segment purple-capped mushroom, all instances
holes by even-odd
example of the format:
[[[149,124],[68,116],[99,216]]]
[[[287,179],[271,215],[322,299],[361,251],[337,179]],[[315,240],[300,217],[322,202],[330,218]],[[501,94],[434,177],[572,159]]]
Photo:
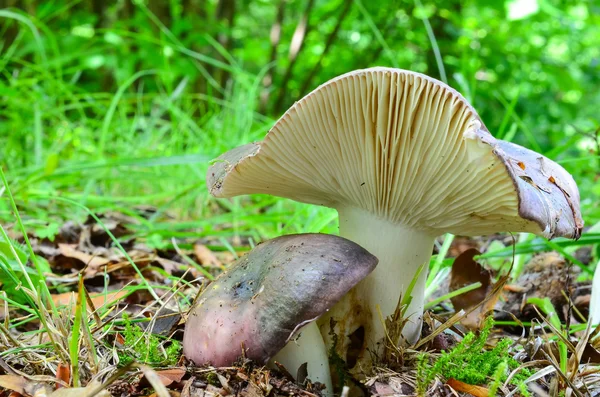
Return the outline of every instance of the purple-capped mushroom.
[[[218,198],[254,193],[269,194],[338,209],[340,222],[340,235],[358,243],[378,257],[379,266],[320,320],[322,335],[331,347],[329,319],[334,318],[338,335],[336,348],[339,357],[345,357],[350,339],[346,337],[358,329],[364,330],[364,347],[375,349],[385,336],[379,311],[385,318],[394,312],[400,295],[404,293],[420,267],[429,262],[435,237],[447,232],[463,235],[482,235],[505,231],[534,233],[549,238],[561,236],[578,239],[583,224],[579,207],[579,194],[574,180],[562,167],[542,155],[514,144],[495,139],[488,131],[474,108],[455,90],[443,83],[422,74],[392,68],[373,68],[349,73],[327,82],[296,103],[276,122],[263,141],[242,146],[225,153],[208,170],[207,182],[211,193]],[[415,284],[403,334],[410,342],[419,336],[426,274],[424,270]],[[356,368],[367,369],[370,356],[364,352]]]
[[[186,325],[183,344],[185,356],[200,365],[229,366],[242,356],[242,346],[246,357],[260,363],[265,363],[274,356],[292,339],[297,339],[289,343],[312,352],[314,342],[323,347],[323,342],[317,326],[312,322],[330,308],[355,285],[372,271],[378,263],[377,258],[355,243],[337,236],[322,234],[300,234],[279,237],[261,244],[237,261],[202,292],[190,313]],[[326,357],[314,356],[310,353],[305,355],[310,379],[326,384],[330,389],[329,370]],[[293,374],[303,362],[287,360],[286,355],[278,358]]]

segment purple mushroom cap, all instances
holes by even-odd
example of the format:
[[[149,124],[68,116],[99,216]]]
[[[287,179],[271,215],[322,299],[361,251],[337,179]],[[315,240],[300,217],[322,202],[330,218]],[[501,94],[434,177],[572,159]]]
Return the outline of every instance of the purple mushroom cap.
[[[242,347],[247,358],[263,363],[275,355],[301,327],[321,316],[354,286],[374,269],[378,262],[377,258],[355,243],[341,237],[323,234],[299,234],[279,237],[261,244],[236,262],[200,295],[187,320],[183,343],[185,356],[199,365],[229,366],[242,356]]]

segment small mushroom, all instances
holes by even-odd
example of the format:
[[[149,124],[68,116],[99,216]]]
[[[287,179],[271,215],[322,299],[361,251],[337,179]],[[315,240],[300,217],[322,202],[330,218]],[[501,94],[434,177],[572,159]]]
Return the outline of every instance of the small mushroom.
[[[577,239],[580,235],[583,223],[579,207],[579,193],[572,177],[560,166],[542,155],[514,144],[494,139],[473,107],[455,89],[425,75],[404,70],[378,67],[350,72],[325,83],[296,103],[276,122],[263,141],[242,146],[225,153],[208,171],[207,182],[211,193],[218,198],[254,193],[269,194],[338,209],[341,235],[361,245],[378,257],[380,265],[325,316],[320,319],[322,335],[332,347],[329,317],[335,321],[338,336],[336,348],[339,356],[346,358],[351,334],[358,330],[364,330],[363,352],[357,370],[368,370],[369,356],[364,347],[369,346],[375,351],[385,334],[380,315],[390,316],[421,266],[429,262],[435,237],[447,232],[463,235],[482,235],[506,231],[535,233],[549,238],[562,236]],[[420,332],[426,271],[422,271],[412,290],[412,301],[406,312],[409,320],[402,333],[410,341],[415,341]]]
[[[238,260],[203,291],[189,315],[186,325],[183,344],[185,356],[199,365],[228,366],[241,357],[243,347],[245,357],[264,364],[301,332],[311,335],[314,340],[304,342],[301,335],[299,343],[314,344],[323,342],[316,324],[305,327],[328,310],[355,285],[372,271],[378,263],[377,258],[355,243],[337,236],[322,234],[300,234],[279,237],[261,244]],[[309,361],[308,370],[313,379],[328,384],[329,367],[314,369]],[[292,372],[298,368],[287,368]]]

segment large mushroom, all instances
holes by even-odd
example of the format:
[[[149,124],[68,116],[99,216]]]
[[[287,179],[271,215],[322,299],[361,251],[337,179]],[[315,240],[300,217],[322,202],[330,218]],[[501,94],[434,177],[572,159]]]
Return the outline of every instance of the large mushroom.
[[[364,331],[364,347],[370,346],[375,352],[385,334],[379,312],[388,317],[394,312],[399,300],[420,267],[429,262],[435,237],[447,232],[463,235],[482,235],[505,231],[534,233],[549,238],[560,236],[578,239],[582,226],[577,186],[570,175],[560,166],[542,155],[514,144],[495,139],[488,131],[475,110],[458,92],[441,82],[419,73],[389,68],[373,68],[349,73],[325,83],[296,103],[276,122],[263,141],[238,147],[222,155],[208,170],[207,183],[214,197],[228,197],[253,193],[270,194],[308,203],[332,207],[339,211],[340,235],[361,245],[379,258],[378,267],[320,320],[322,336],[331,343],[329,317],[334,319],[338,336],[337,353],[345,358],[351,334],[357,330]],[[412,291],[412,301],[405,314],[410,318],[402,333],[411,342],[419,336],[423,304],[423,294],[426,275],[425,270],[420,275]],[[370,355],[363,351],[358,368],[367,369]]]
[[[318,327],[313,321],[324,313],[361,280],[365,278],[377,265],[377,258],[355,243],[341,237],[322,234],[285,235],[261,244],[237,261],[202,292],[190,313],[186,325],[183,344],[185,356],[200,365],[229,366],[243,355],[259,363],[265,363],[285,347],[276,358],[295,375],[298,368],[306,361],[309,379],[323,383],[331,392],[331,384],[326,352]]]

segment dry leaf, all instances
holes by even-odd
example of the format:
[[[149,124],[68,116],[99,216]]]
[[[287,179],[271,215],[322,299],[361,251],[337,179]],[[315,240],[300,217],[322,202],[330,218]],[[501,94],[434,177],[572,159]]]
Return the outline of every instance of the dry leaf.
[[[61,254],[66,257],[76,259],[82,262],[86,265],[85,276],[88,277],[94,276],[102,267],[110,263],[110,260],[102,257],[98,256],[91,255],[76,249],[76,245],[66,244],[59,243],[58,247]]]
[[[449,379],[446,384],[455,390],[455,391],[460,392],[467,393],[475,397],[489,397],[489,390],[484,387],[474,385],[470,385],[455,379]]]
[[[155,370],[145,365],[139,365],[138,367],[141,369],[145,377],[154,389],[156,397],[171,397],[169,392],[163,384],[161,379]]]
[[[0,388],[11,390],[17,392],[21,394],[25,393],[25,387],[30,383],[26,379],[18,375],[0,375]]]
[[[449,290],[454,291],[474,283],[481,282],[481,287],[451,298],[451,300],[456,312],[463,310],[467,312],[472,308],[480,304],[486,297],[491,290],[492,282],[491,274],[472,258],[481,253],[475,249],[469,249],[458,256],[455,260],[452,267]],[[461,323],[469,328],[476,329],[480,328],[487,312],[494,307],[486,304],[480,309],[474,310],[462,319]]]
[[[160,379],[163,385],[168,386],[173,383],[177,383],[181,382],[187,371],[183,368],[173,368],[171,369],[161,370],[156,372]]]
[[[197,259],[201,265],[206,266],[218,267],[222,267],[222,264],[212,251],[203,244],[194,244],[194,253]]]
[[[592,364],[596,365],[600,364],[600,352],[589,343],[586,343],[583,352],[581,359],[581,363]]]
[[[100,385],[100,384],[96,382],[92,382],[85,387],[71,388],[62,388],[55,391],[48,397],[111,397],[111,394],[106,390],[97,391]]]
[[[0,389],[7,389],[16,392],[25,396],[42,397],[50,396],[51,390],[50,386],[43,383],[29,381],[21,376],[17,375],[0,375]]]
[[[188,266],[175,261],[170,260],[165,258],[157,257],[153,259],[169,274],[173,274],[177,271],[183,268],[187,268]]]
[[[106,294],[95,294],[91,296],[91,300],[95,308],[99,308],[103,306],[108,303],[118,300],[125,296],[127,292],[123,290],[119,290],[121,291],[109,292]],[[76,303],[76,299],[75,292],[70,292],[66,293],[52,295],[52,299],[56,306],[69,306],[74,307]]]

